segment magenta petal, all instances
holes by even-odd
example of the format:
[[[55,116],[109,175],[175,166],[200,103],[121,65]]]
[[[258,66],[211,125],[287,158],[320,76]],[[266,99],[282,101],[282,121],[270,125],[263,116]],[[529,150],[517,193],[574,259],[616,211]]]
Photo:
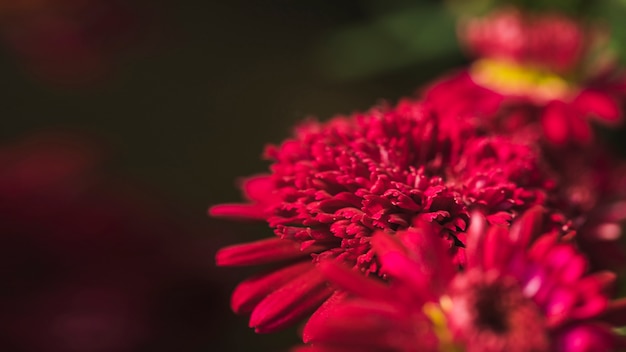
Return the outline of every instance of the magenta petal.
[[[318,270],[314,268],[291,281],[269,295],[256,306],[251,315],[249,325],[255,328],[256,333],[269,333],[277,331],[290,325],[316,309],[331,295],[333,291],[326,283],[322,275]]]
[[[576,307],[572,308],[571,317],[574,318],[583,319],[598,316],[605,310],[608,304],[608,298],[603,294],[605,277],[600,273],[598,274],[588,276],[577,282],[575,288],[579,296],[579,301]]]
[[[350,269],[340,264],[333,260],[330,260],[319,263],[319,269],[327,279],[343,289],[361,297],[371,299],[385,299],[389,297],[390,292],[389,287],[378,280],[373,278],[369,278],[360,273]]]
[[[528,258],[532,259],[536,262],[541,262],[550,251],[557,243],[559,237],[557,233],[552,233],[548,234],[545,234],[536,239],[528,250]]]
[[[522,248],[526,248],[530,242],[536,238],[540,234],[543,223],[543,219],[544,209],[540,206],[536,206],[526,211],[511,227],[510,234],[512,242],[517,242]]]
[[[560,281],[566,283],[576,282],[586,272],[586,262],[584,258],[579,255],[573,246],[565,244],[558,244],[551,248],[543,262],[545,267],[549,268],[558,275]]]
[[[615,350],[615,339],[609,327],[600,324],[589,323],[585,324],[579,324],[568,328],[557,336],[556,341],[557,352],[609,352]]]
[[[247,313],[252,311],[256,305],[268,295],[296,277],[311,269],[314,265],[309,261],[294,264],[278,270],[265,274],[249,278],[237,285],[231,297],[231,307],[235,313]]]
[[[319,326],[311,342],[314,346],[318,342],[338,347],[359,347],[359,350],[390,351],[407,351],[416,350],[415,345],[419,343],[421,351],[430,351],[427,337],[429,324],[424,316],[413,316],[411,320],[407,320],[406,315],[391,305],[385,302],[362,300],[355,300],[337,307],[334,311],[332,318],[328,320],[326,324]]]
[[[487,222],[484,216],[478,212],[474,212],[471,216],[470,223],[467,233],[466,248],[467,264],[467,268],[482,267],[483,249],[482,243],[484,239],[487,229]]]
[[[485,271],[492,269],[498,269],[506,266],[505,264],[509,258],[511,247],[509,239],[509,232],[507,228],[502,226],[492,226],[487,233],[482,244],[483,248],[483,267]]]
[[[442,260],[446,255],[445,250],[442,246],[444,242],[437,234],[428,232],[417,232],[414,228],[393,236],[378,231],[372,238],[372,245],[382,265],[381,272],[389,275],[393,278],[404,282],[416,292],[422,294],[421,300],[426,301],[439,294],[453,274],[452,263],[448,260]],[[410,257],[405,246],[395,237],[409,235],[413,240]]]
[[[320,308],[315,311],[304,326],[302,334],[302,339],[304,343],[308,343],[314,339],[317,334],[317,331],[324,328],[329,318],[333,316],[334,311],[337,306],[340,306],[348,295],[346,291],[335,291],[332,296],[325,301]]]
[[[274,193],[275,189],[274,183],[272,180],[271,175],[255,175],[257,176],[250,177],[243,180],[241,186],[245,196],[250,200],[259,202],[266,201],[275,197]]]
[[[271,238],[252,242],[235,245],[223,248],[218,251],[216,255],[216,262],[218,266],[241,266],[270,263],[279,261],[304,257],[316,250],[315,246],[310,247],[305,251],[300,251],[300,243],[278,238]]]
[[[566,321],[572,308],[576,303],[577,297],[574,291],[564,288],[557,288],[552,292],[548,301],[544,308],[547,320],[547,325],[551,327],[557,326],[563,322]]]
[[[597,118],[602,122],[614,124],[621,119],[621,115],[619,107],[613,98],[605,93],[586,89],[580,92],[580,94],[574,99],[573,103],[575,107],[586,115],[590,115]]]
[[[561,101],[551,101],[545,108],[542,116],[541,121],[546,138],[552,143],[558,145],[562,145],[566,144],[569,138],[569,133],[568,118],[571,114],[566,104]]]
[[[509,228],[504,226],[492,225],[487,229],[485,229],[486,225],[484,216],[478,213],[474,213],[471,219],[471,223],[467,240],[468,269],[478,267],[486,271],[506,267],[506,265],[511,259],[511,252],[516,248],[511,244],[513,235],[518,237],[522,235],[520,231],[515,234],[510,233]],[[529,220],[532,220],[532,212]]]
[[[258,204],[221,204],[209,208],[208,214],[213,217],[220,217],[237,218],[257,220],[265,220],[267,217],[264,207]]]

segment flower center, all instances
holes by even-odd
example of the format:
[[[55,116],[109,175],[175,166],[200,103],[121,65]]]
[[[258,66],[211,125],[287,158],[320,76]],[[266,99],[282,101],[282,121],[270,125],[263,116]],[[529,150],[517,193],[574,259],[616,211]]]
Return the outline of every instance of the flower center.
[[[505,60],[487,59],[481,59],[474,62],[470,69],[470,74],[473,80],[478,84],[501,94],[509,96],[516,96],[522,98],[526,98],[536,103],[541,104],[551,100],[564,100],[568,98],[574,89],[565,79],[551,72],[535,67],[527,65],[523,65]]]
[[[509,313],[516,308],[511,306],[511,297],[507,296],[507,292],[502,292],[504,287],[496,286],[486,286],[478,289],[475,305],[475,324],[481,328],[488,329],[497,333],[506,333],[509,329]]]
[[[510,277],[504,277],[492,272],[487,273],[474,271],[456,278],[452,283],[448,315],[450,322],[450,327],[457,338],[463,341],[465,346],[486,346],[488,351],[548,351],[550,344],[542,313],[532,300],[524,296],[523,292],[516,280]]]

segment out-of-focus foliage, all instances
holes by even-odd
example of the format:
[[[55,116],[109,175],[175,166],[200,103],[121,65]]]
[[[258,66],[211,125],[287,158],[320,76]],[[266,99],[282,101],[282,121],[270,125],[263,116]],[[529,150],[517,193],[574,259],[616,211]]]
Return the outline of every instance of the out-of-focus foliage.
[[[380,10],[381,4],[375,2],[369,4],[368,11],[373,18],[371,22],[354,25],[331,34],[323,43],[319,50],[327,73],[341,79],[368,76],[408,66],[439,60],[446,57],[458,55],[458,49],[456,44],[454,17],[443,7],[439,5],[416,2],[409,7],[384,11]]]
[[[363,6],[371,20],[334,30],[323,40],[318,50],[319,57],[327,74],[339,80],[372,77],[408,67],[423,65],[432,62],[450,62],[461,55],[456,38],[456,19],[470,15],[483,14],[497,7],[514,6],[537,12],[557,12],[580,18],[584,21],[593,21],[609,30],[611,35],[611,44],[622,63],[626,61],[626,0],[557,0],[551,1],[529,0],[449,0],[445,2],[403,1],[393,1],[389,2],[375,1],[365,2]]]

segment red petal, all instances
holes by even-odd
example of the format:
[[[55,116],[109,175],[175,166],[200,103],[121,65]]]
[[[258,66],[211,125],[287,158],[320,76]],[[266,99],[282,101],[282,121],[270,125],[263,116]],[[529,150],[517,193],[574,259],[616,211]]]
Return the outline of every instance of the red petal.
[[[252,242],[230,246],[220,249],[216,255],[216,262],[218,266],[241,266],[270,263],[279,261],[304,257],[318,249],[316,246],[308,247],[306,251],[300,251],[300,243],[284,239],[276,238],[270,238]]]
[[[510,234],[512,241],[518,243],[522,248],[526,248],[533,239],[540,235],[543,219],[544,209],[540,206],[536,206],[526,211],[511,227]]]
[[[372,238],[372,245],[382,265],[381,271],[395,279],[407,284],[418,297],[415,299],[429,300],[438,295],[453,274],[452,264],[450,260],[441,260],[447,255],[444,242],[438,234],[429,232],[423,233],[411,229],[395,236],[412,236],[416,246],[411,245],[410,251],[395,237],[381,232],[375,233]]]
[[[265,210],[265,206],[258,204],[221,204],[209,208],[208,212],[209,216],[216,217],[220,217],[239,218],[257,220],[264,220],[267,218],[267,214]]]
[[[311,269],[314,265],[309,261],[288,266],[279,270],[273,271],[267,274],[260,275],[247,279],[239,284],[235,289],[231,297],[231,307],[237,314],[251,312],[257,304],[274,291],[296,277]]]
[[[481,244],[487,231],[487,222],[485,216],[477,211],[471,214],[470,225],[467,232],[466,248],[467,266],[469,268],[478,267],[482,267],[482,261],[484,248]]]
[[[241,187],[246,197],[251,200],[259,202],[266,201],[274,197],[274,193],[275,187],[270,175],[259,175],[247,178],[242,181]]]
[[[390,291],[388,286],[372,278],[369,278],[360,273],[350,269],[332,260],[320,262],[319,268],[325,277],[341,288],[363,298],[374,299],[384,299],[389,297]]]
[[[316,335],[318,330],[323,328],[326,324],[329,317],[333,316],[333,312],[336,307],[341,305],[348,294],[344,291],[335,291],[331,297],[324,302],[321,307],[316,310],[309,319],[303,329],[302,336],[303,342],[308,343],[313,340]]]
[[[251,315],[249,325],[255,328],[256,333],[271,333],[282,329],[292,324],[317,308],[331,295],[333,291],[326,283],[321,273],[317,269],[313,269],[304,273],[269,295],[257,305]]]
[[[544,109],[541,121],[546,138],[552,143],[558,145],[563,145],[567,143],[569,136],[568,116],[571,115],[567,106],[563,101],[551,101]]]
[[[483,268],[487,270],[495,268],[503,268],[509,257],[512,247],[510,241],[510,235],[508,230],[505,226],[491,226],[485,235],[482,241],[477,244],[483,247]]]
[[[582,112],[585,116],[590,115],[597,118],[602,122],[611,124],[615,124],[621,120],[621,112],[618,105],[612,97],[605,93],[591,90],[583,90],[574,100],[572,104],[574,105],[576,109]]]
[[[616,337],[609,326],[602,324],[591,322],[581,323],[569,327],[556,336],[555,343],[556,351],[561,352],[603,352],[616,351]]]
[[[528,258],[532,259],[536,262],[540,262],[543,261],[546,255],[550,250],[551,248],[555,246],[559,239],[559,235],[556,233],[549,233],[541,236],[533,242],[531,246],[528,250]]]
[[[399,310],[388,302],[383,301],[353,300],[338,307],[326,324],[319,327],[312,339],[311,343],[341,347],[349,347],[356,348],[360,351],[399,351],[414,350],[415,343],[422,337],[427,334],[429,324],[423,316],[410,315]],[[428,350],[424,341],[420,341],[424,351]]]
[[[601,272],[596,274],[588,276],[577,282],[575,288],[579,296],[577,305],[572,310],[569,317],[576,319],[584,319],[594,317],[599,315],[605,311],[608,305],[608,299],[602,292],[606,283],[606,276],[607,272]]]

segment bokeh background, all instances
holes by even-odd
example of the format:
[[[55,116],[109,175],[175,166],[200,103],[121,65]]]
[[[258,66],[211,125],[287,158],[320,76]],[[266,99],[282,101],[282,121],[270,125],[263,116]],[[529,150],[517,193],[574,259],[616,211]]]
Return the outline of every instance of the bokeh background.
[[[255,269],[215,268],[213,258],[218,247],[263,237],[270,231],[266,226],[209,219],[205,213],[209,205],[240,200],[237,178],[266,170],[268,164],[260,158],[264,145],[281,141],[297,121],[313,116],[323,119],[364,109],[382,100],[391,102],[414,93],[429,80],[467,62],[455,39],[455,14],[478,10],[489,1],[457,2],[406,0],[322,1],[316,0],[220,1],[0,0],[0,184],[2,220],[9,225],[0,226],[4,283],[0,295],[5,317],[0,319],[6,351],[208,351],[285,350],[298,341],[295,329],[272,335],[257,335],[247,327],[247,317],[237,317],[229,311],[229,295],[235,284]],[[613,29],[613,44],[621,59],[626,41],[626,1],[551,1],[551,6],[575,15],[598,18]],[[543,2],[517,1],[533,7]]]

